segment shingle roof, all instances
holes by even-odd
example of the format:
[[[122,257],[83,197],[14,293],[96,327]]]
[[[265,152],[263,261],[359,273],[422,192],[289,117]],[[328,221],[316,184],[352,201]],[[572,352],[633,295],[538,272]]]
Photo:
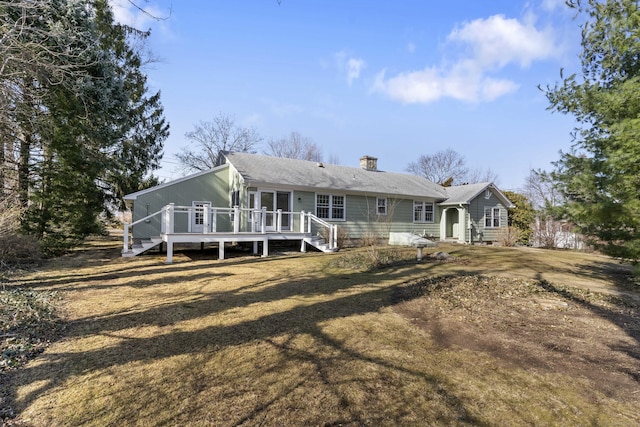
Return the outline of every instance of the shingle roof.
[[[357,192],[431,198],[442,200],[447,198],[444,188],[421,177],[413,175],[380,171],[372,171],[358,168],[329,164],[323,164],[315,162],[244,153],[225,153],[226,160],[240,173],[247,185],[284,185],[301,188]]]
[[[448,197],[441,205],[450,205],[467,204],[487,189],[491,189],[503,202],[508,207],[513,207],[513,205],[503,193],[491,182],[483,182],[485,183],[470,184],[448,187],[444,188]]]
[[[442,204],[465,204],[470,202],[474,198],[492,184],[489,182],[483,182],[485,183],[470,184],[447,187],[445,189],[448,199]]]

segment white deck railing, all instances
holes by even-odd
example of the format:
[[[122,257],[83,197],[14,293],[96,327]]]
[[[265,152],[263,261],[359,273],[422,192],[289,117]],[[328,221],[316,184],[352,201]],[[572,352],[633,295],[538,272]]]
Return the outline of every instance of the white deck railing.
[[[321,219],[309,212],[291,212],[279,210],[269,212],[266,208],[258,209],[250,209],[235,207],[229,208],[206,206],[199,207],[189,206],[177,206],[171,202],[159,211],[131,223],[124,223],[123,251],[128,251],[131,244],[133,226],[145,222],[149,223],[152,218],[159,216],[160,228],[160,235],[169,235],[179,233],[206,234],[225,233],[229,234],[250,233],[266,234],[270,232],[282,233],[287,232],[293,232],[295,223],[299,224],[299,232],[305,234],[312,234],[312,223],[318,228],[327,228],[330,248],[337,249],[337,225],[331,224]],[[176,221],[182,217],[185,219]]]

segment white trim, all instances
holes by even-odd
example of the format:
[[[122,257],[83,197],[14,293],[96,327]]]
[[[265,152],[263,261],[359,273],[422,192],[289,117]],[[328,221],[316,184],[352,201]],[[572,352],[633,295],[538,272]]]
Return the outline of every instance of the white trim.
[[[386,216],[388,213],[388,198],[386,197],[376,197],[376,215],[381,216]],[[380,211],[380,207],[381,207],[379,203],[380,200],[384,200],[384,211],[382,214]]]
[[[454,200],[449,202],[448,199],[438,203],[442,206],[456,206],[462,204],[470,204],[473,200],[479,196],[487,190],[493,191],[500,201],[507,209],[514,208],[515,206],[493,183],[488,183],[469,198],[465,200]],[[475,184],[469,184],[470,186]]]
[[[412,215],[413,223],[418,224],[428,224],[435,223],[436,205],[434,201],[428,202],[430,201],[413,200],[412,207]],[[416,211],[416,204],[420,204],[421,208],[421,219],[417,221],[415,217]],[[430,204],[432,208],[431,213],[431,220],[426,220],[426,211],[427,213],[426,206]]]
[[[327,221],[346,221],[347,205],[347,198],[346,194],[334,193],[326,192],[316,192],[314,196],[314,213],[317,217]],[[329,216],[328,218],[322,217],[318,215],[318,210],[317,201],[318,195],[329,196],[329,201],[328,210]],[[333,197],[343,197],[343,218],[333,218]]]
[[[195,224],[196,218],[196,214],[195,210],[189,210],[189,214],[188,215],[189,217],[188,232],[202,232],[202,230],[196,231],[194,231],[194,226],[199,225],[201,224]],[[196,207],[196,205],[200,205],[212,207],[212,202],[210,201],[192,201],[192,207]],[[203,218],[203,225],[202,223],[203,227],[205,222]]]
[[[501,227],[501,219],[502,209],[499,207],[492,206],[494,207],[486,207],[485,206],[483,215],[484,223],[484,228],[489,229],[496,229]],[[498,221],[498,226],[494,225],[494,220],[497,218],[494,214],[497,209],[498,213],[497,217]],[[491,216],[487,218],[487,210],[491,210]],[[487,226],[486,223],[487,223],[487,219],[491,219],[490,220],[491,225]]]

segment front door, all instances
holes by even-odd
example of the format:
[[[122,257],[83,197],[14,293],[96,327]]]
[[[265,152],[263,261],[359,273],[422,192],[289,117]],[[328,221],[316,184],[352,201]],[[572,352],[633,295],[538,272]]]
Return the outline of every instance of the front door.
[[[211,202],[196,201],[192,202],[193,208],[190,217],[190,231],[194,233],[203,233],[205,220],[204,213],[204,206],[211,207]]]

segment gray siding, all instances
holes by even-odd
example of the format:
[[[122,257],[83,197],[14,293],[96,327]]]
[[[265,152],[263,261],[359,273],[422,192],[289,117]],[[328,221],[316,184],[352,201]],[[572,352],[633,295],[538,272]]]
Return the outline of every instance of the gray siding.
[[[471,234],[470,238],[472,243],[485,242],[493,242],[498,240],[500,228],[488,227],[485,226],[485,208],[500,208],[500,227],[507,227],[507,209],[499,200],[495,194],[491,193],[491,197],[487,199],[483,193],[471,201],[469,207],[469,211],[471,223]]]
[[[428,223],[413,223],[413,200],[401,199],[395,199],[382,195],[377,197],[387,197],[387,215],[377,215],[376,196],[350,195],[346,194],[346,221],[335,220],[330,222],[339,226],[346,234],[349,239],[360,239],[371,233],[381,239],[387,240],[390,232],[410,232],[438,237],[440,232],[438,220],[440,216],[440,210],[435,204],[434,222]],[[309,206],[311,211],[315,213],[315,193],[312,199],[313,205]]]
[[[169,203],[173,203],[177,206],[191,206],[193,201],[209,201],[214,206],[229,207],[229,192],[228,188],[229,176],[229,168],[225,167],[208,173],[167,185],[161,186],[151,191],[138,195],[133,202],[133,221],[143,218],[160,210]],[[137,239],[155,236],[159,235],[161,229],[160,222],[160,216],[155,216],[148,221],[133,226],[133,237]],[[188,214],[175,214],[175,231],[186,231],[188,227]]]

